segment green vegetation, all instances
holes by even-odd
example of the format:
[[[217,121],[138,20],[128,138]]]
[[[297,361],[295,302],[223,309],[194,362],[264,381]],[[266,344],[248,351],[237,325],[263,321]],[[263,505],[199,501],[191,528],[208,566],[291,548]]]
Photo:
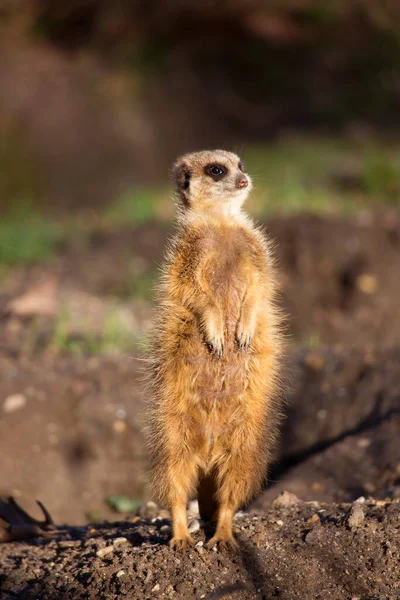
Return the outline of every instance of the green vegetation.
[[[273,144],[250,148],[242,152],[249,172],[253,177],[255,189],[249,200],[249,211],[261,217],[277,214],[291,214],[305,211],[316,213],[344,213],[353,212],[362,207],[372,207],[377,203],[399,202],[400,188],[400,164],[398,160],[399,149],[373,141],[352,142],[344,139],[322,139],[282,138]]]
[[[114,354],[124,352],[131,352],[137,347],[138,341],[138,337],[134,335],[132,331],[128,330],[118,310],[116,309],[110,311],[105,320],[103,330],[101,334],[97,333],[92,330],[83,328],[81,332],[72,334],[70,324],[70,317],[66,311],[62,312],[55,325],[49,346],[57,352],[64,351],[79,355],[88,354],[96,355],[101,354]]]
[[[18,209],[13,210],[1,218],[0,223],[0,264],[7,265],[28,264],[45,259],[54,254],[58,245],[64,240],[64,229],[60,224],[49,220],[41,216],[33,210],[30,206],[20,205]]]
[[[361,174],[362,185],[366,192],[379,198],[385,201],[395,202],[399,203],[400,195],[400,161],[392,159],[375,151],[370,156],[366,158]]]
[[[247,206],[250,212],[261,218],[282,214],[287,215],[301,212],[324,213],[352,213],[363,207],[373,207],[377,204],[398,202],[400,197],[400,149],[386,142],[372,139],[350,140],[343,138],[309,138],[288,136],[266,145],[249,146],[236,150],[245,161],[254,183],[254,190],[249,199]],[[104,221],[111,224],[139,224],[154,220],[161,222],[170,220],[174,212],[174,205],[170,199],[172,192],[167,188],[129,190],[105,211]]]
[[[162,220],[173,212],[173,203],[168,201],[168,191],[163,188],[139,188],[135,190],[128,190],[124,193],[104,212],[104,222],[114,225],[127,223],[136,225],[155,220]]]
[[[121,495],[114,495],[106,498],[106,503],[118,513],[131,513],[136,512],[140,505],[141,505],[141,501],[137,499],[131,498],[127,496]]]
[[[114,290],[115,295],[122,299],[140,298],[146,302],[150,302],[153,297],[153,291],[159,276],[159,269],[155,266],[148,267],[143,265],[138,261],[133,261],[129,274],[123,284]]]

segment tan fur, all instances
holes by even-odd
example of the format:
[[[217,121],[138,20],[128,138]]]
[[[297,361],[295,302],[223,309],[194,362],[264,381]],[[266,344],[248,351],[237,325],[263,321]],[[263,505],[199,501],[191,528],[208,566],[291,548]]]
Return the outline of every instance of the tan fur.
[[[172,547],[181,548],[194,543],[187,530],[186,505],[189,495],[198,490],[201,518],[217,520],[216,533],[208,545],[233,546],[232,519],[235,511],[259,491],[265,477],[279,417],[278,375],[282,344],[279,313],[275,299],[275,277],[270,245],[264,236],[239,209],[251,186],[251,180],[245,190],[239,190],[237,184],[242,174],[238,167],[239,157],[227,152],[213,151],[187,155],[178,160],[173,171],[180,203],[176,235],[168,250],[158,295],[157,310],[148,378],[151,392],[149,446],[152,458],[152,489],[157,499],[171,509],[173,522]],[[208,163],[226,164],[229,174],[221,181],[216,182],[203,171]]]

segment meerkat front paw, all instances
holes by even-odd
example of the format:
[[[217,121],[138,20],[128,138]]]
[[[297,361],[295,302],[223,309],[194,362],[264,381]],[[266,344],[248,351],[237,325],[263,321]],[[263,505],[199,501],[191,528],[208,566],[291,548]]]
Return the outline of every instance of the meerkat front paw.
[[[254,336],[254,332],[249,328],[243,327],[241,323],[239,323],[237,329],[236,333],[236,337],[237,343],[240,349],[245,349],[249,348],[252,342]]]
[[[206,343],[211,352],[218,358],[220,358],[223,356],[224,346],[224,334],[223,323],[216,319],[209,319],[206,325],[205,332]]]
[[[222,358],[224,349],[224,341],[223,337],[215,337],[207,340],[207,345],[212,353],[218,358]]]

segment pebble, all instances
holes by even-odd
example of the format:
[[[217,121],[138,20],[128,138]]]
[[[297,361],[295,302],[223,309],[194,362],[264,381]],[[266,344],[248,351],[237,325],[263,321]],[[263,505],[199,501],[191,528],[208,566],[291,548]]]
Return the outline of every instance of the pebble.
[[[22,408],[26,405],[26,397],[22,394],[14,394],[9,396],[4,400],[3,405],[3,411],[7,413],[11,413],[16,411]]]
[[[200,529],[200,525],[199,521],[200,520],[195,519],[191,520],[188,526],[189,533],[192,533],[199,530]]]
[[[126,422],[124,420],[118,419],[113,423],[113,428],[116,433],[122,433],[126,430],[127,426]]]
[[[287,491],[283,491],[273,500],[272,505],[272,506],[277,507],[285,507],[294,506],[302,502],[296,495]]]
[[[278,520],[277,519],[276,524],[281,527],[284,524],[282,520]]]
[[[197,500],[193,500],[189,502],[188,507],[188,512],[193,515],[195,516],[199,515],[199,507],[198,502]]]
[[[139,517],[146,518],[154,518],[158,516],[159,512],[159,510],[157,504],[152,501],[149,501],[145,504],[141,505],[138,509],[137,513]]]
[[[364,496],[361,496],[355,500],[355,503],[362,504],[364,504],[366,500]]]
[[[160,590],[160,586],[158,582],[157,584],[155,584],[151,591],[154,592],[158,591]]]
[[[315,370],[320,370],[324,367],[325,363],[324,359],[321,355],[316,352],[311,352],[305,357],[304,361],[307,365],[308,366]]]
[[[305,522],[310,523],[315,523],[320,522],[320,518],[319,515],[315,513]]]
[[[374,275],[370,274],[362,274],[357,278],[356,283],[357,287],[365,294],[370,295],[374,294],[378,288],[378,280]]]
[[[76,541],[72,540],[62,540],[58,541],[58,546],[61,548],[68,548],[78,546],[82,545],[80,540]]]
[[[99,549],[96,553],[96,556],[102,558],[111,553],[114,551],[114,547],[112,546],[107,546],[107,547]]]
[[[113,540],[113,545],[116,546],[118,546],[127,543],[128,541],[126,537],[118,537]]]
[[[196,543],[196,547],[203,547],[204,543],[201,539],[200,541]]]
[[[354,503],[352,507],[348,516],[348,523],[350,527],[360,527],[364,520],[365,515],[362,507],[360,503]]]
[[[116,577],[119,578],[123,576],[124,574],[125,576],[125,571],[123,570],[121,570],[117,572]]]
[[[163,533],[170,533],[171,531],[171,526],[166,524],[165,524],[160,527],[160,532]]]

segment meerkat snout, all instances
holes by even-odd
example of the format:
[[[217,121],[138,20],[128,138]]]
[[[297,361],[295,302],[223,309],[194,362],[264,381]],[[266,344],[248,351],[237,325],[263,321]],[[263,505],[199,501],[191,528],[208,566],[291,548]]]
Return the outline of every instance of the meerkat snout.
[[[245,171],[244,165],[238,156],[233,153],[221,150],[203,151],[184,155],[177,160],[173,168],[172,174],[181,208],[188,210],[192,213],[228,213],[233,214],[239,212],[251,189],[251,180]]]
[[[238,188],[243,188],[247,187],[249,183],[247,177],[244,175],[239,175],[237,179],[237,183],[236,184]]]

